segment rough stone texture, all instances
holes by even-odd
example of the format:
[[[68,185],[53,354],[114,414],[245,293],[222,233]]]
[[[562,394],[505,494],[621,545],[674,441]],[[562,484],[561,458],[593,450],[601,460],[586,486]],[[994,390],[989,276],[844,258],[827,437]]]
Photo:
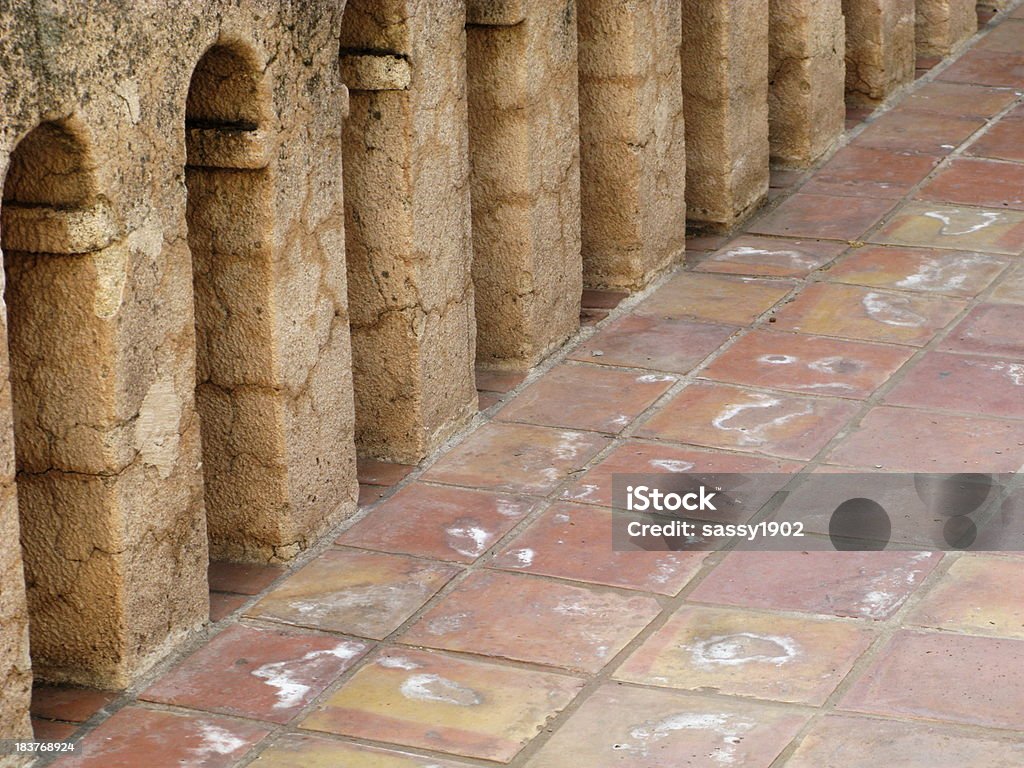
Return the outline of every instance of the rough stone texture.
[[[472,190],[473,270],[476,300],[478,366],[495,369],[522,369],[531,367],[578,329],[582,276],[581,256],[576,14],[574,0],[547,0],[538,3],[473,0],[467,10],[467,57]]]
[[[681,21],[679,0],[622,3],[615,0],[579,0],[578,7],[582,239],[584,282],[588,287],[641,289],[680,257],[685,247],[685,145],[680,66]]]
[[[350,114],[344,125],[344,170],[347,257],[352,330],[357,446],[361,453],[401,462],[417,462],[468,422],[477,409],[473,367],[475,340],[471,262],[468,142],[465,82],[464,0],[349,0],[342,23],[342,73],[350,92]]]
[[[764,200],[769,184],[768,107],[768,0],[682,0],[682,39],[681,58],[687,153],[686,194],[688,223],[699,228],[720,230],[729,228]]]
[[[0,731],[24,730],[25,626],[18,585],[27,584],[33,672],[38,679],[122,687],[206,619],[207,516],[216,553],[255,559],[288,558],[310,542],[355,501],[341,201],[336,52],[340,18],[334,3],[197,3],[151,6],[127,20],[121,3],[97,2],[0,11],[0,94],[0,170],[4,170],[3,222],[6,305],[0,337],[9,356],[11,389],[0,402],[4,531],[15,541],[14,508],[19,511],[25,575],[20,579],[17,547],[6,547],[1,563],[0,675],[5,689]],[[186,99],[196,64],[215,43],[220,46],[200,69],[192,96]]]
[[[845,116],[844,89],[844,71],[845,33],[841,0],[769,0],[769,89],[768,102],[770,151],[773,164],[792,167],[807,167],[831,147],[843,132]]]
[[[917,55],[946,56],[977,32],[977,14],[975,0],[916,0],[915,42]]]
[[[847,100],[852,104],[872,106],[878,104],[899,88],[913,81],[915,70],[915,0],[841,0],[846,22],[846,82]]]

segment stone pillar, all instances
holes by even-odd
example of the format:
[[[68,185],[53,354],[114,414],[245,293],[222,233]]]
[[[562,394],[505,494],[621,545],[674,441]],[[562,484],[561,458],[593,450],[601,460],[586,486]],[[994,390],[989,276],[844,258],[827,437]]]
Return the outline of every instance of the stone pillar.
[[[349,115],[344,124],[345,227],[356,412],[356,442],[361,454],[415,464],[469,422],[478,409],[474,381],[475,327],[471,270],[469,172],[465,80],[465,12],[463,0],[349,0],[345,7],[341,36],[341,72],[349,93]]]
[[[578,114],[577,40],[575,0],[470,0],[467,6],[467,58],[472,176],[473,278],[476,293],[477,361],[482,368],[524,369],[536,364],[577,330],[582,286]]]
[[[873,106],[884,100],[897,89],[913,81],[915,70],[915,0],[841,0],[846,21],[846,81],[847,101],[852,104]]]
[[[682,255],[685,247],[685,146],[680,67],[681,18],[679,0],[655,0],[638,4],[607,0],[578,0],[579,73],[583,281],[587,287],[640,290]]]
[[[841,0],[769,0],[769,136],[772,162],[787,167],[807,167],[831,147],[844,131],[845,108],[844,89],[844,57],[845,33]]]
[[[701,229],[728,230],[758,205],[767,193],[769,175],[768,108],[768,0],[682,0],[682,45],[681,52],[683,96],[686,125],[686,197],[688,222]]]
[[[977,14],[975,0],[916,0],[916,15],[915,32],[916,54],[920,55],[945,57],[977,32]]]

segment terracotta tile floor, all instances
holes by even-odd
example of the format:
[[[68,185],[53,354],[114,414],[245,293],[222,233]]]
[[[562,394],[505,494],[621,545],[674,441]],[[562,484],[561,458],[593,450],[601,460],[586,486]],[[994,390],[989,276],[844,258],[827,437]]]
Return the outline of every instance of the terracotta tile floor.
[[[773,172],[770,206],[738,233],[692,239],[686,266],[624,310],[622,293],[587,291],[581,341],[535,375],[480,373],[482,425],[425,468],[365,462],[360,467],[362,512],[318,552],[293,568],[213,565],[210,638],[126,695],[40,686],[33,699],[32,717],[40,738],[81,738],[77,754],[52,763],[83,768],[252,765],[258,768],[451,768],[506,764],[516,768],[739,766],[754,768],[860,768],[864,766],[1017,768],[1024,763],[1024,560],[1013,553],[818,552],[613,552],[610,513],[612,472],[834,472],[846,469],[1019,471],[1024,457],[1024,10],[935,75],[923,59],[914,89],[886,112],[850,111],[850,142],[813,172]]]

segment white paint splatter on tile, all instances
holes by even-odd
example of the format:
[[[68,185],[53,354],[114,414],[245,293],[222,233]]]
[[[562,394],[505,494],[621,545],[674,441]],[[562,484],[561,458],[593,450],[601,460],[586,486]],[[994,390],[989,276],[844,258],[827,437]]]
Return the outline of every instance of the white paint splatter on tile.
[[[534,550],[529,548],[522,548],[520,549],[513,550],[508,553],[517,561],[512,566],[525,568],[531,566],[534,560],[536,554]]]
[[[459,706],[474,706],[480,704],[482,700],[478,692],[449,679],[436,674],[425,674],[410,675],[400,686],[400,693],[410,700],[441,703]]]
[[[1002,216],[1000,212],[956,210],[944,212],[940,211],[927,211],[923,215],[940,221],[943,225],[940,230],[940,234],[951,236],[965,235],[984,229],[1000,220]]]
[[[210,755],[229,755],[245,747],[247,742],[221,727],[207,722],[200,722],[199,726],[202,743],[189,751],[196,754],[199,761],[193,765],[200,765],[205,764],[205,758]]]
[[[732,666],[740,666],[752,663],[763,663],[778,666],[791,662],[800,655],[800,646],[794,638],[785,636],[760,634],[749,632],[740,632],[731,634],[715,636],[682,647],[690,652],[693,662],[701,667]]]
[[[897,281],[894,286],[902,288],[947,291],[963,288],[970,273],[970,268],[998,263],[997,261],[981,255],[976,254],[969,256],[959,256],[954,260],[945,260],[930,258],[923,261],[915,272]]]
[[[896,327],[906,327],[917,328],[926,324],[926,318],[914,311],[911,307],[911,302],[909,298],[902,296],[888,296],[870,291],[862,298],[862,304],[868,316],[873,319],[884,324]]]
[[[781,400],[762,393],[753,393],[754,401],[727,405],[712,421],[713,426],[722,431],[737,433],[737,441],[744,445],[761,445],[767,441],[769,431],[775,427],[780,427],[793,420],[813,413],[813,406],[808,403],[801,404],[797,410],[767,419],[767,414],[763,414],[763,419],[748,426],[740,423],[742,417],[756,416],[758,411],[768,411],[783,405]]]
[[[268,663],[252,670],[251,675],[264,680],[266,684],[277,689],[274,709],[285,709],[300,705],[311,688],[308,684],[298,681],[301,675],[315,672],[316,664],[310,663],[322,658],[333,657],[342,660],[349,660],[356,657],[363,650],[363,646],[353,643],[342,643],[330,649],[311,651],[299,659]]]
[[[448,540],[448,545],[455,551],[467,557],[475,558],[484,553],[493,539],[490,533],[478,525],[452,525],[445,528]]]
[[[405,657],[399,656],[384,656],[375,661],[378,666],[389,669],[400,669],[409,671],[420,668],[421,665]]]

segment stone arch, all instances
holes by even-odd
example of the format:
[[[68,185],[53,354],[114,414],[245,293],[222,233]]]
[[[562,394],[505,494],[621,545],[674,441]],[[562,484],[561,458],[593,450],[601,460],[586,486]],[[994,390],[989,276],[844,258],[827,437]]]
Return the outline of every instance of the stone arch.
[[[199,60],[191,77],[185,111],[188,243],[192,254],[196,343],[196,406],[200,417],[205,505],[211,558],[233,560],[267,560],[266,549],[288,538],[283,512],[288,503],[287,476],[281,408],[275,385],[273,342],[273,221],[272,182],[267,150],[267,94],[256,54],[242,43],[214,44]]]
[[[41,123],[23,137],[13,150],[3,185],[0,231],[5,276],[6,338],[2,340],[9,364],[13,420],[14,466],[4,473],[4,481],[14,480],[27,595],[33,670],[37,678],[107,686],[121,684],[128,651],[125,646],[124,565],[120,558],[124,537],[118,476],[131,460],[116,450],[114,329],[103,311],[105,265],[117,235],[107,203],[96,189],[95,167],[82,132],[73,119]]]

